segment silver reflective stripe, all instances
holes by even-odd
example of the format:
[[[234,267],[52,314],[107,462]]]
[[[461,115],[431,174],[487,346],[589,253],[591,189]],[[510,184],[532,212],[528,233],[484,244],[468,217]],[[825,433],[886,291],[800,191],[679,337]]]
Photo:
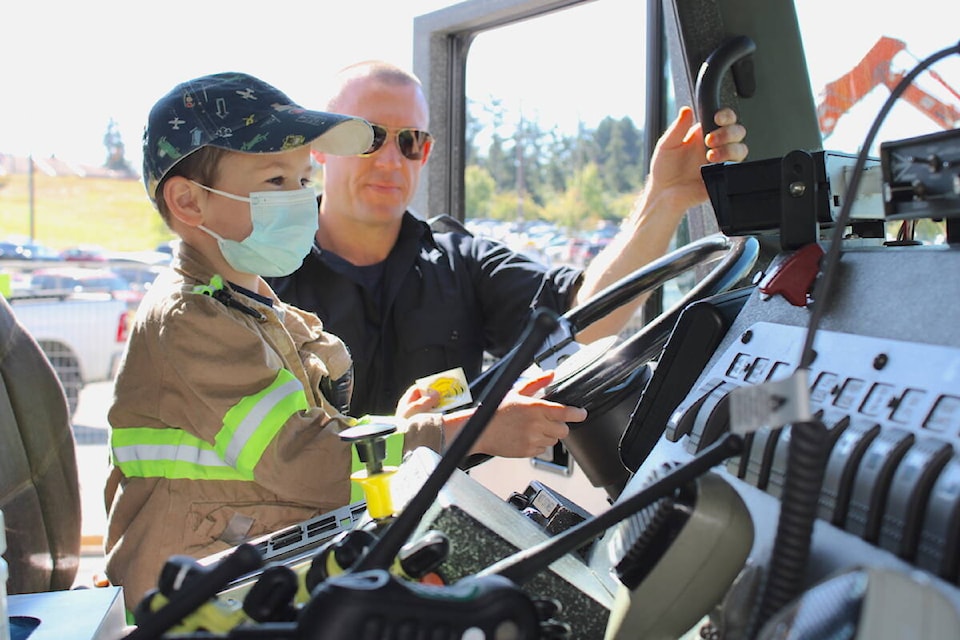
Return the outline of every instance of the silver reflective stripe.
[[[158,445],[145,444],[141,445],[129,445],[113,448],[114,456],[119,463],[124,463],[138,461],[145,461],[152,462],[162,460],[184,462],[209,467],[226,467],[230,466],[212,450],[204,450],[188,445]]]
[[[291,393],[302,392],[302,386],[298,380],[294,378],[273,389],[257,403],[237,426],[224,453],[225,460],[232,466],[237,466],[237,462],[244,448],[271,411],[284,401]]]

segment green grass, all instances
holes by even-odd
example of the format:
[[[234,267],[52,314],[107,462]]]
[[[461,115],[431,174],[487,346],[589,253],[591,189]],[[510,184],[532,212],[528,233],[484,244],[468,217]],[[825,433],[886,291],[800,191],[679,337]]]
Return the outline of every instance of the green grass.
[[[173,237],[148,199],[142,182],[137,179],[84,178],[75,176],[53,177],[38,173],[34,176],[33,195],[33,235],[36,242],[58,250],[82,244],[95,244],[114,251],[150,250]],[[8,175],[0,183],[0,238],[16,235],[29,236],[31,231],[31,216],[29,180],[27,175]]]

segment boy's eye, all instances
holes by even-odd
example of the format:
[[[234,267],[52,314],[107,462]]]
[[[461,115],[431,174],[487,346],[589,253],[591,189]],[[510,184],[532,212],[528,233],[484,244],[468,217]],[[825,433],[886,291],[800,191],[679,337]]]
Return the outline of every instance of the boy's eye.
[[[279,187],[283,187],[292,182],[282,176],[278,176],[265,181],[268,183]],[[314,181],[310,178],[299,178],[299,184],[301,188],[313,187]]]

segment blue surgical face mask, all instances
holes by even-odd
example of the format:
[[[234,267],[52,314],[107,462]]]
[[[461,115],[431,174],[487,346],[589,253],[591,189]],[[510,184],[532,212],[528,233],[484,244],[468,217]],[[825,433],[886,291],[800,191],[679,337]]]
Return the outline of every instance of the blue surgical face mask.
[[[315,191],[311,188],[293,190],[254,192],[248,197],[239,196],[193,182],[205,190],[232,199],[249,203],[251,216],[252,228],[250,235],[241,241],[227,239],[202,225],[197,227],[217,240],[222,255],[230,266],[240,272],[272,277],[289,275],[298,268],[312,247],[318,226],[318,204]]]

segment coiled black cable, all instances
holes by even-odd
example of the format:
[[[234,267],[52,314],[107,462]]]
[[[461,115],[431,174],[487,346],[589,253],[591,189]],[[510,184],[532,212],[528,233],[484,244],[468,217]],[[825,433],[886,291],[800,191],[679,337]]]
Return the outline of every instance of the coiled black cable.
[[[815,421],[792,424],[788,453],[787,469],[776,536],[760,605],[748,637],[752,638],[768,619],[799,594],[808,559],[822,481],[829,451],[827,429],[821,421]]]
[[[781,512],[769,569],[760,605],[750,627],[748,638],[753,638],[765,621],[797,595],[809,553],[824,468],[828,452],[826,428],[819,421],[793,424],[784,490],[781,500]],[[827,306],[840,255],[844,230],[850,219],[851,208],[865,167],[868,152],[883,122],[895,103],[920,73],[936,62],[950,55],[960,54],[960,42],[934,53],[920,62],[899,81],[875,118],[858,155],[841,209],[835,222],[832,239],[821,266],[821,274],[814,287],[812,309],[797,371],[808,369],[816,354],[813,347],[820,322]]]

